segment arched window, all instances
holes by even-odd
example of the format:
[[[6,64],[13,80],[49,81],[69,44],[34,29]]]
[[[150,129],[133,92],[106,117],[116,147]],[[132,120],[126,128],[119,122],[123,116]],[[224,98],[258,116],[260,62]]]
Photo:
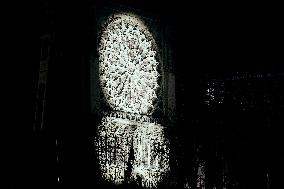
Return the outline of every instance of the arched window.
[[[102,178],[116,184],[120,184],[134,181],[138,184],[149,188],[157,186],[169,170],[169,145],[164,133],[164,127],[157,122],[151,115],[155,110],[159,97],[158,93],[159,87],[159,71],[158,50],[154,39],[145,24],[136,16],[125,14],[116,14],[109,17],[106,22],[99,39],[98,51],[99,55],[99,74],[100,86],[105,99],[111,111],[109,111],[104,115],[98,128],[95,144]]]

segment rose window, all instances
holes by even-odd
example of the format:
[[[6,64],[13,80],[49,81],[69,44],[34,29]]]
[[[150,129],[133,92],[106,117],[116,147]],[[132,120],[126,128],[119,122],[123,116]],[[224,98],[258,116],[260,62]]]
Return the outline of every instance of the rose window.
[[[155,110],[157,105],[154,103],[158,101],[158,91],[159,87],[158,82],[160,76],[158,72],[158,51],[153,37],[143,22],[134,16],[120,14],[116,14],[108,19],[99,39],[98,54],[99,52],[99,71],[100,85],[105,99],[111,110],[103,116],[97,130],[97,135],[95,139],[95,147],[101,175],[103,179],[112,183],[119,184],[135,182],[144,187],[151,188],[157,187],[170,170],[169,161],[169,142],[164,133],[164,127],[158,123],[158,121],[151,116]]]
[[[155,42],[152,36],[142,22],[133,17],[122,15],[116,15],[106,27],[102,33],[99,45],[99,65],[100,83],[105,97],[108,103],[113,110],[123,111],[132,113],[147,114],[151,114],[154,109],[154,102],[157,98],[158,80],[159,74],[157,69],[158,63],[156,58],[157,54]]]

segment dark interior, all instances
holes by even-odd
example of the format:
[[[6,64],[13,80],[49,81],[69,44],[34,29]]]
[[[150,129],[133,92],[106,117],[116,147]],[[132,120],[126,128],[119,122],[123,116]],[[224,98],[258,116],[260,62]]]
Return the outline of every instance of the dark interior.
[[[283,133],[281,128],[284,124],[284,100],[283,39],[282,18],[276,14],[271,14],[267,12],[230,6],[226,9],[205,9],[201,3],[183,3],[175,1],[156,2],[147,0],[143,1],[126,0],[110,1],[61,2],[41,0],[39,12],[30,6],[25,12],[26,18],[21,20],[17,28],[21,30],[21,53],[29,66],[25,66],[19,63],[17,74],[21,94],[13,101],[18,107],[15,120],[17,124],[29,125],[19,129],[13,137],[20,138],[21,142],[13,144],[14,154],[8,176],[11,188],[31,185],[37,188],[72,188],[76,189],[103,188],[126,188],[102,183],[97,173],[92,140],[100,117],[90,109],[90,67],[88,59],[89,54],[96,45],[94,33],[98,14],[94,11],[108,6],[132,9],[154,18],[166,32],[167,39],[172,50],[170,54],[173,62],[172,72],[175,76],[176,115],[174,125],[168,129],[172,152],[170,180],[160,188],[184,188],[186,178],[193,179],[195,162],[197,156],[207,162],[206,171],[206,188],[224,188],[223,171],[227,175],[228,181],[226,188],[255,189],[283,188],[282,176],[283,154]],[[35,60],[35,45],[31,42],[38,32],[42,36],[50,36],[49,43],[48,81],[46,85],[45,108],[37,105],[40,100],[37,97],[40,65],[29,60]],[[40,123],[35,123],[34,116],[37,111],[44,109],[45,113]],[[207,88],[214,88],[215,99],[208,100]],[[196,182],[190,181],[191,188],[196,188]],[[42,41],[41,50],[46,45]]]

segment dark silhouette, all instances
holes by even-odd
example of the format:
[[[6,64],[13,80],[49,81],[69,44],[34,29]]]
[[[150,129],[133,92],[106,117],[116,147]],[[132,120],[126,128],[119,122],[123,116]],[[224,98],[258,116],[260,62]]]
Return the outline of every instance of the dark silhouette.
[[[133,138],[131,141],[131,147],[129,153],[128,161],[127,163],[127,167],[125,171],[125,181],[126,185],[128,183],[130,183],[131,179],[132,172],[133,168],[133,163],[135,158],[134,155],[133,142]]]

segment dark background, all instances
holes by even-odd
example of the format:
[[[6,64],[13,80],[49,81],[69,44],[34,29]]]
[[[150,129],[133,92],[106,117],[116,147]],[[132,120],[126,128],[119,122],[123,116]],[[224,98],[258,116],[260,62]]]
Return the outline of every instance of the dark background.
[[[281,188],[283,157],[282,153],[283,133],[281,128],[284,124],[283,97],[283,39],[282,19],[276,4],[272,10],[266,7],[226,5],[226,8],[205,8],[202,4],[194,3],[187,4],[174,1],[165,2],[141,1],[110,1],[106,3],[90,1],[82,2],[58,2],[41,0],[39,9],[27,4],[13,25],[16,37],[17,54],[13,71],[13,78],[10,86],[12,95],[12,124],[17,126],[11,129],[12,134],[9,163],[8,180],[11,188],[33,185],[38,188],[94,188],[97,184],[98,176],[95,171],[93,148],[91,141],[94,131],[93,125],[99,120],[90,112],[89,101],[89,84],[88,65],[84,59],[93,46],[92,33],[96,19],[91,7],[102,8],[105,4],[120,5],[139,10],[156,18],[164,25],[171,27],[169,39],[171,45],[176,79],[176,97],[177,115],[175,128],[170,128],[172,132],[172,147],[175,154],[174,158],[178,163],[173,170],[176,174],[176,189],[185,178],[191,175],[196,146],[200,146],[200,157],[208,162],[208,187],[212,189],[213,184],[218,182],[217,171],[224,161],[219,158],[224,157],[228,166],[230,178],[238,183],[238,188],[267,188],[267,172],[270,179],[270,188]],[[38,35],[52,34],[47,91],[47,120],[43,129],[34,129],[33,126],[39,65],[35,55],[38,51],[38,43],[34,42]],[[215,80],[225,83],[225,103],[207,106],[205,102],[206,83]],[[247,77],[233,82],[231,78],[248,74],[253,75],[262,74],[259,79]],[[59,185],[57,181],[58,175],[60,179]],[[59,163],[55,162],[58,155]],[[223,155],[217,157],[215,153]]]

